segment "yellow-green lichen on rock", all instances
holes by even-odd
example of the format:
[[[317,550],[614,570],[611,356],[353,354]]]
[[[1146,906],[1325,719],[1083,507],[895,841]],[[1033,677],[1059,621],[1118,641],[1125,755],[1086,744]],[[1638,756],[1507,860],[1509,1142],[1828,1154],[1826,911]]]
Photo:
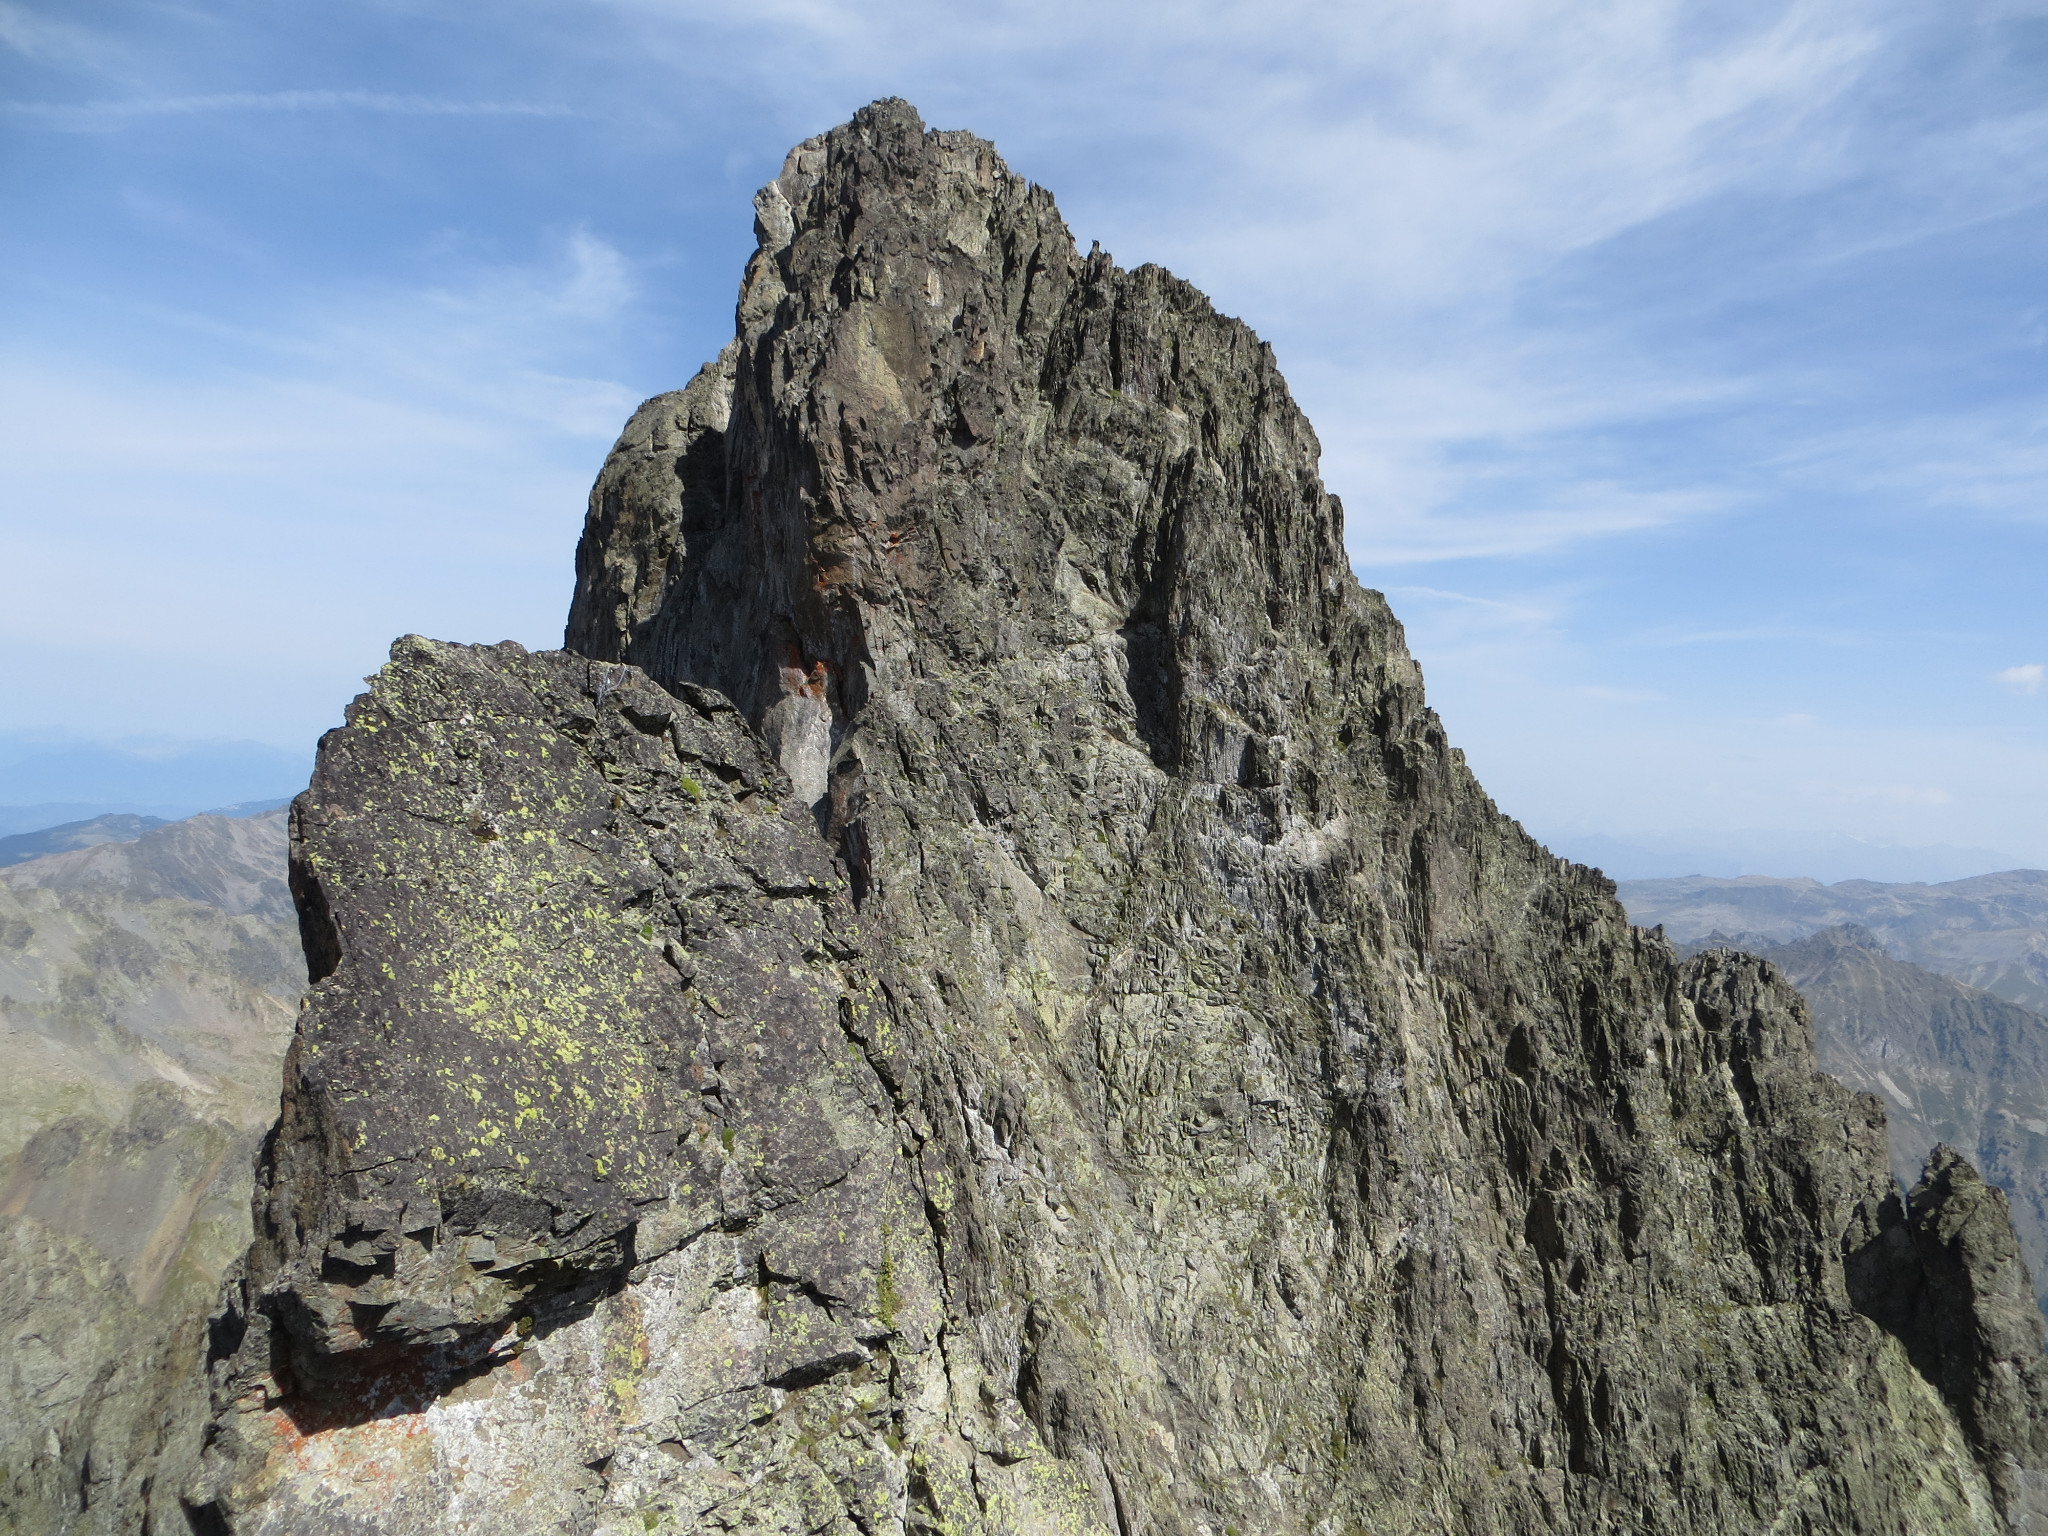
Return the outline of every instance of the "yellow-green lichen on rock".
[[[1353,577],[1314,437],[1263,342],[1171,274],[1078,252],[1052,201],[981,142],[884,101],[797,149],[761,195],[733,343],[686,388],[636,411],[593,488],[564,654],[404,641],[323,754],[297,815],[294,879],[317,981],[262,1177],[260,1237],[216,1327],[215,1436],[193,1504],[234,1533],[633,1531],[1329,1536],[1342,1532],[1805,1533],[1992,1532],[2048,1516],[2048,1367],[2004,1209],[1947,1163],[1904,1206],[1885,1166],[1882,1111],[1819,1074],[1802,1004],[1769,967],[1725,953],[1680,962],[1658,934],[1632,928],[1604,877],[1552,857],[1488,800],[1431,710],[1388,605]]]
[[[295,806],[292,866],[315,982],[288,1064],[285,1113],[260,1168],[258,1239],[217,1328],[219,1430],[191,1499],[241,1530],[344,1529],[405,1482],[404,1515],[378,1514],[380,1530],[446,1531],[509,1518],[590,1521],[628,1506],[667,1522],[738,1504],[810,1527],[818,1499],[905,1497],[905,1426],[919,1379],[939,1356],[935,1257],[885,1088],[843,1024],[875,996],[840,873],[808,818],[781,809],[783,778],[757,736],[715,695],[668,695],[631,669],[509,646],[468,648],[406,638],[323,747],[312,786]],[[479,1485],[473,1444],[520,1457],[519,1474]],[[817,1467],[798,1476],[775,1447],[791,1446]]]

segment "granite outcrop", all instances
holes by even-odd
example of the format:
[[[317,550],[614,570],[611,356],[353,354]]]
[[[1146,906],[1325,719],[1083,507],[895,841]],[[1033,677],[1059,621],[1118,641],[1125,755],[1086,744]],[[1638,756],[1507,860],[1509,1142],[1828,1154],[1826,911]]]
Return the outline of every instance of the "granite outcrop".
[[[1883,1107],[1818,1070],[1806,1008],[1774,966],[1728,950],[1680,961],[1660,934],[1631,926],[1607,879],[1549,855],[1489,800],[1443,732],[1387,603],[1353,577],[1312,432],[1263,342],[1168,272],[1078,251],[1048,194],[1009,171],[991,145],[883,101],[797,149],[761,195],[733,343],[686,388],[637,411],[593,489],[564,652],[404,640],[334,734],[293,817],[293,880],[314,984],[258,1178],[258,1237],[214,1322],[211,1442],[186,1497],[201,1530],[278,1533],[733,1530],[862,1532],[1981,1532],[2043,1528],[2041,1327],[2001,1200],[1945,1151],[1909,1198],[1889,1173]]]

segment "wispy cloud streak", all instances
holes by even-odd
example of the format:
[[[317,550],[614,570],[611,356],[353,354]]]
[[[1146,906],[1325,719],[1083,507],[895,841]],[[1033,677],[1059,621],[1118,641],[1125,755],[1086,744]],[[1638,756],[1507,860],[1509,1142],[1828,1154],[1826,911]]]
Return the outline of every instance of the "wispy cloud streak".
[[[7,275],[32,291],[0,370],[15,526],[0,526],[0,639],[66,635],[64,572],[109,567],[100,693],[180,633],[193,666],[254,628],[335,657],[396,627],[546,639],[584,487],[633,397],[682,382],[730,331],[733,282],[748,249],[746,198],[791,144],[884,94],[909,97],[932,124],[993,137],[1017,170],[1053,188],[1080,242],[1172,268],[1269,339],[1320,435],[1363,578],[1392,590],[1438,705],[1503,805],[1534,823],[1826,825],[1863,835],[2048,849],[2038,694],[2025,696],[2042,638],[2032,575],[2048,563],[2048,330],[2035,259],[2048,235],[2048,116],[2039,87],[2040,0],[1360,0],[985,0],[585,0],[569,5],[281,7],[268,0],[0,0],[1,130],[39,148],[13,189]],[[49,684],[52,713],[88,693]]]
[[[151,118],[198,116],[223,113],[365,112],[412,117],[495,117],[562,118],[577,115],[568,107],[539,103],[475,101],[341,89],[302,89],[262,92],[235,92],[75,103],[0,102],[0,111],[58,128],[79,131],[106,131]]]

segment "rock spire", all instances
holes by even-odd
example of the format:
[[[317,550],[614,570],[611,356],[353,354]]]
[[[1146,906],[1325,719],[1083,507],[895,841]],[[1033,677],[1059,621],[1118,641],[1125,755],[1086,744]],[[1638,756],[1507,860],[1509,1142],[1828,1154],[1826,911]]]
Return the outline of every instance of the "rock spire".
[[[1886,1169],[1882,1110],[1817,1071],[1804,1006],[1768,964],[1722,951],[1680,965],[1660,936],[1630,926],[1605,878],[1550,856],[1490,802],[1445,737],[1386,604],[1352,577],[1314,439],[1263,342],[1169,273],[1078,251],[1047,193],[1009,172],[991,145],[883,101],[797,149],[761,195],[733,343],[686,388],[636,412],[592,491],[565,653],[404,642],[324,749],[295,821],[294,880],[316,982],[259,1182],[259,1239],[216,1324],[214,1443],[190,1496],[199,1518],[233,1532],[774,1530],[1184,1533],[1998,1531],[2036,1518],[2040,1332],[2002,1210],[1952,1161],[1929,1172],[1936,1214],[1914,1221]]]

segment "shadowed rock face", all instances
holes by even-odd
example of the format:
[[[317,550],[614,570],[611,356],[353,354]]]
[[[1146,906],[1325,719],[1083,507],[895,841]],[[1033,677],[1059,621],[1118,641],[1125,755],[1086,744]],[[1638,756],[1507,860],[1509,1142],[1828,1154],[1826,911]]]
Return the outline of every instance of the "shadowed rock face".
[[[2004,1000],[1890,956],[1867,929],[1844,927],[1822,931],[1794,943],[1755,950],[1786,974],[1808,1002],[1814,1023],[1818,1061],[1851,1088],[1865,1089],[1886,1101],[1894,1174],[1906,1185],[1916,1180],[1933,1147],[1944,1143],[1963,1150],[1985,1177],[2004,1191],[2038,1297],[2048,1293],[2048,1119],[2048,1020]]]
[[[2041,1392],[2024,1371],[1996,1202],[1978,1202],[1962,1249],[1903,1239],[1880,1107],[1819,1073],[1802,1004],[1768,964],[1722,951],[1679,965],[1661,938],[1630,927],[1607,880],[1550,857],[1494,808],[1446,741],[1385,603],[1351,576],[1312,434],[1259,340],[1167,273],[1078,255],[1051,202],[969,134],[928,132],[904,103],[880,103],[798,150],[761,197],[735,343],[688,387],[637,412],[593,491],[566,654],[404,643],[324,749],[295,825],[294,884],[317,977],[259,1188],[259,1238],[216,1326],[214,1442],[190,1496],[202,1523],[237,1531],[814,1530],[1989,1532],[2029,1520]],[[1985,1341],[1933,1366],[1925,1338]]]
[[[1941,1389],[1974,1444],[1998,1449],[1983,1459],[2000,1501],[2016,1528],[2038,1528],[2048,1517],[2048,1484],[2040,1470],[2048,1460],[2048,1418],[2040,1409],[2048,1372],[2042,1349],[2042,1326],[2003,1192],[1986,1183],[1953,1147],[1937,1145],[1907,1200],[1888,1199],[1851,1226],[1847,1274],[1854,1304],[1902,1341],[1918,1369]]]

